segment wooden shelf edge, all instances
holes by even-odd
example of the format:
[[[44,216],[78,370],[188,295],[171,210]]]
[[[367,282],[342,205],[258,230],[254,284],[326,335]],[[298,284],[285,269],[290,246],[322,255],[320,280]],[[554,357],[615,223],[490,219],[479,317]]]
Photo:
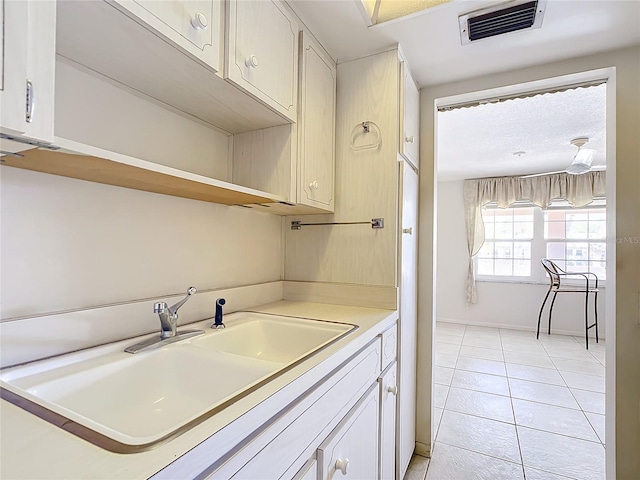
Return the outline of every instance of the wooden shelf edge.
[[[121,187],[227,205],[286,204],[285,198],[279,196],[180,170],[83,144],[55,136],[54,143],[61,150],[35,149],[27,150],[22,152],[23,157],[3,156],[3,165]]]

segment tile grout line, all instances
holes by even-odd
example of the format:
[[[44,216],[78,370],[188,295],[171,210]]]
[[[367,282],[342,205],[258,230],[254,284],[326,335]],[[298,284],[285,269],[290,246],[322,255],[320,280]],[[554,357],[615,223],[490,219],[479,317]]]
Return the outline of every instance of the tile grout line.
[[[504,378],[524,381],[551,386],[566,387],[570,389],[602,394],[603,393],[595,390],[590,390],[583,388],[569,387],[561,372],[572,374],[584,375],[596,378],[605,378],[602,377],[574,372],[568,372],[559,370],[556,368],[541,367],[533,365],[519,364],[509,362],[504,362],[506,367],[506,363],[526,367],[541,368],[558,372],[562,379],[563,385],[525,378],[512,377],[507,374],[503,375],[491,373],[470,370],[454,367],[447,367],[436,365],[435,366],[474,374],[489,375],[495,377],[500,377]],[[506,396],[504,395],[498,394],[491,392],[485,392],[481,390],[475,390],[472,388],[457,386],[454,387],[459,388],[497,395]],[[474,357],[464,357],[467,358],[473,358],[479,360],[486,360]],[[434,384],[446,385],[444,384],[436,383],[434,380]],[[545,402],[536,402],[540,404]],[[451,383],[449,386],[453,386]]]
[[[522,466],[522,464],[518,462],[501,457],[497,457],[497,456],[481,452],[476,451],[469,448],[451,444],[449,443],[440,441],[439,443],[452,447],[470,452],[483,456],[499,460],[516,465]],[[464,480],[463,478],[458,480]]]
[[[591,428],[596,437],[600,440],[600,444],[604,446],[604,444],[598,433],[595,429],[593,425],[586,414],[580,402],[579,402],[572,389],[568,384],[560,371],[558,370],[559,373],[571,395],[574,399],[578,405],[582,414]],[[577,390],[585,391],[586,390],[576,389]],[[593,393],[599,393],[597,392],[590,392]],[[606,415],[605,417],[605,423],[606,421]]]
[[[488,392],[478,390],[474,390],[469,388],[455,386],[451,385],[451,388],[456,388],[475,392],[480,393],[485,393],[489,395],[493,395],[505,398],[510,398],[538,404],[542,405],[553,406],[570,410],[577,411],[581,410],[580,408],[576,408],[568,407],[551,403],[547,403],[542,401],[536,400],[527,399],[527,398],[514,397],[510,394],[509,396]],[[544,385],[548,385],[553,387],[566,388],[561,386],[548,384],[541,384]],[[513,380],[525,381],[529,380],[524,380],[513,378]],[[507,382],[510,390],[509,378],[507,378]],[[539,383],[537,382],[530,382],[533,383]],[[594,412],[588,412],[591,413],[598,413]]]
[[[511,410],[513,417],[514,423],[514,427],[520,458],[520,464],[522,471],[523,476],[523,480],[526,480],[526,474],[524,466],[524,461],[517,425],[517,420],[515,410],[513,403],[513,398],[507,370],[505,360],[505,374],[507,381],[507,387],[509,394],[509,402],[511,406]],[[502,336],[500,336],[500,342],[502,350],[503,356],[504,358],[504,351],[502,341]]]
[[[565,475],[560,474],[538,467],[529,467],[531,468],[535,470],[536,470],[556,476],[561,479],[572,480],[582,480],[576,477],[569,477]]]
[[[465,412],[461,412],[456,410],[447,409],[443,409],[443,412],[446,411],[462,415],[465,415],[470,417],[479,418],[484,420],[488,420],[499,423],[507,425],[515,425],[515,423],[505,422],[507,421],[501,420],[496,420],[495,418],[491,418],[487,417],[477,414]],[[503,398],[507,398],[509,397],[505,397]]]
[[[451,387],[451,383],[456,370],[457,361],[459,356],[459,351],[461,347],[459,345],[458,353],[453,369],[454,374],[452,375],[452,379],[448,387],[447,388],[447,392],[442,409],[442,414],[440,417],[434,438],[434,448],[437,441],[438,433],[439,435],[439,430],[446,407],[447,402],[450,392]],[[464,339],[464,335],[466,332],[466,324],[464,327],[462,339]]]
[[[449,384],[442,409],[442,414],[440,417],[434,438],[434,449],[435,449],[440,426],[442,422],[442,418],[444,417],[444,413],[446,410],[446,406],[447,402],[450,392],[451,388],[451,384]],[[456,367],[459,356],[459,351],[458,349],[458,354],[456,357],[456,361],[453,368],[454,374],[455,376]],[[463,339],[466,332],[466,324],[463,331]],[[461,348],[460,345],[459,350]],[[453,374],[452,379],[453,381]],[[435,380],[434,383],[435,386]]]
[[[598,440],[591,440],[579,437],[572,436],[567,434],[559,433],[529,426],[516,424],[516,427],[520,426],[519,427],[545,433],[581,441],[592,443],[598,445],[602,445],[602,443],[597,435]],[[531,467],[534,468],[536,467]]]

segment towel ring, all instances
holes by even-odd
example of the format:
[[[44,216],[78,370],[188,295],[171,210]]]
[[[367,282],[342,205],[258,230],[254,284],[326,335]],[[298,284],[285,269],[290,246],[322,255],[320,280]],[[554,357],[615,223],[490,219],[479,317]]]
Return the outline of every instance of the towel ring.
[[[370,121],[366,121],[356,125],[351,132],[350,141],[350,147],[353,151],[376,150],[381,146],[382,140],[380,129],[375,122]],[[362,141],[364,143],[357,144]]]

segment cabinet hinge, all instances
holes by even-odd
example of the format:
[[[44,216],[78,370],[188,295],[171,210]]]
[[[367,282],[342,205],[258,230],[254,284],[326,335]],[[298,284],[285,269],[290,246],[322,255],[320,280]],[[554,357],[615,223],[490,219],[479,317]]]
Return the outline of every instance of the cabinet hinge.
[[[19,137],[3,133],[0,133],[0,138],[3,139],[25,144],[31,145],[38,148],[43,148],[51,150],[59,150],[59,147],[50,143],[42,142],[21,137]]]
[[[33,121],[33,117],[35,104],[35,97],[33,84],[30,80],[26,80],[26,113],[25,118],[26,122],[30,123]]]

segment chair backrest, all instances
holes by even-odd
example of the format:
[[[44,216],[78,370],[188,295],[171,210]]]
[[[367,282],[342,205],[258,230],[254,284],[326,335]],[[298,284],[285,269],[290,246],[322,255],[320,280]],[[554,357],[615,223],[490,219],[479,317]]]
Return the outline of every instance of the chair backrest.
[[[560,285],[560,277],[559,273],[563,273],[563,270],[558,267],[555,263],[548,259],[544,258],[540,260],[543,267],[548,274],[550,279],[551,285],[556,287]]]

